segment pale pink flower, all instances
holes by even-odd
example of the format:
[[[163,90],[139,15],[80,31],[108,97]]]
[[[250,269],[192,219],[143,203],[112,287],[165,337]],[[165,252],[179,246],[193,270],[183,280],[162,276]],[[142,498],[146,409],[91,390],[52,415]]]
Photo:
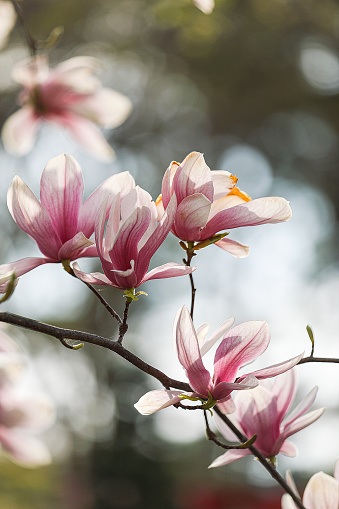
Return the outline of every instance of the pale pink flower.
[[[32,435],[42,432],[49,428],[54,421],[55,413],[48,399],[39,394],[29,392],[23,393],[19,392],[13,387],[6,386],[0,388],[0,444],[2,452],[9,456],[11,460],[24,466],[29,467],[35,467],[44,465],[51,462],[51,457],[49,451],[42,441]]]
[[[91,257],[98,256],[96,247],[90,237],[94,231],[95,215],[102,201],[106,200],[107,205],[111,204],[116,193],[120,192],[123,196],[134,187],[134,180],[128,172],[114,175],[101,184],[83,204],[83,196],[84,185],[80,166],[73,157],[63,154],[49,161],[42,174],[40,186],[40,202],[25,183],[18,176],[14,177],[7,196],[8,207],[13,218],[20,228],[35,240],[44,257],[26,258],[8,264],[0,265],[0,283],[2,292],[6,287],[5,277],[9,279],[14,270],[16,278],[42,264],[61,262],[65,260],[74,260],[81,257]]]
[[[293,402],[297,387],[296,374],[295,370],[290,370],[274,379],[273,383],[263,379],[255,389],[247,393],[238,393],[234,401],[236,408],[230,419],[243,434],[250,438],[257,433],[255,447],[267,458],[273,458],[279,453],[289,456],[296,456],[297,452],[295,446],[286,439],[314,422],[322,415],[324,407],[307,413],[314,402],[318,388],[316,387],[303,399],[287,417],[285,417]],[[214,460],[210,467],[217,467],[228,464],[251,453],[248,449],[228,451]],[[221,433],[229,442],[238,440],[228,427],[216,414],[215,421]]]
[[[47,448],[41,440],[31,435],[40,433],[50,427],[55,419],[55,411],[49,399],[39,393],[30,391],[25,385],[23,355],[16,343],[0,329],[0,443],[1,453],[6,455],[13,461],[27,467],[36,467],[50,463],[51,457]]]
[[[47,55],[39,55],[29,60],[15,65],[12,75],[13,79],[24,88],[19,96],[19,102],[22,108],[8,118],[2,128],[2,138],[5,150],[14,155],[19,156],[27,154],[32,148],[35,142],[37,131],[43,121],[55,123],[68,129],[79,143],[94,154],[104,159],[110,159],[114,153],[97,126],[111,129],[121,125],[131,113],[131,101],[123,95],[113,90],[101,87],[100,81],[92,75],[100,66],[96,59],[89,57],[75,57],[59,64],[53,69],[49,69]]]
[[[193,0],[193,2],[203,13],[208,14],[212,13],[213,10],[215,5],[214,0]]]
[[[166,171],[162,183],[162,193],[156,202],[160,215],[167,206],[172,194],[176,193],[178,205],[175,219],[172,229],[172,233],[182,240],[192,242],[200,242],[211,238],[219,232],[239,227],[282,222],[291,219],[291,210],[289,204],[284,198],[276,197],[266,197],[253,200],[244,192],[239,190],[235,185],[238,179],[227,171],[211,171],[205,162],[203,155],[197,152],[191,152],[181,164],[173,162]],[[248,247],[226,237],[216,242],[217,245],[237,257],[246,257],[249,251]]]
[[[88,283],[102,285],[108,285],[123,289],[136,288],[148,280],[174,277],[191,273],[195,269],[176,263],[169,263],[155,268],[147,273],[151,258],[163,242],[168,234],[173,223],[176,207],[176,199],[174,194],[165,213],[158,224],[156,207],[149,193],[137,186],[130,191],[125,197],[117,194],[112,205],[108,200],[102,204],[95,222],[95,239],[104,274],[98,273],[87,274],[81,271],[75,263],[73,267],[74,271],[79,278]],[[109,213],[106,229],[105,224],[108,213]]]
[[[0,49],[6,45],[8,36],[15,24],[16,19],[16,15],[15,10],[11,1],[0,1]]]
[[[302,502],[306,509],[339,509],[339,460],[338,458],[335,465],[334,478],[322,472],[318,472],[312,476],[306,486],[302,500]],[[297,507],[289,494],[283,494],[281,505],[282,509],[297,509]],[[299,495],[292,476],[290,472],[288,471],[286,476],[287,482],[298,497]]]
[[[270,332],[266,322],[256,321],[245,322],[230,329],[234,320],[230,319],[219,327],[205,343],[203,343],[207,332],[206,326],[202,326],[196,332],[187,308],[183,306],[177,314],[174,325],[174,339],[179,361],[184,368],[193,392],[189,396],[210,400],[212,399],[224,413],[230,413],[236,410],[231,395],[233,390],[252,389],[258,385],[258,380],[275,376],[290,369],[299,361],[303,354],[289,360],[270,367],[238,376],[238,370],[253,361],[265,351],[270,341]],[[182,401],[183,392],[176,390],[156,390],[146,394],[134,405],[140,413],[147,415]],[[216,351],[214,361],[214,374],[212,378],[205,368],[202,361],[202,357],[215,343],[223,335],[222,341]]]

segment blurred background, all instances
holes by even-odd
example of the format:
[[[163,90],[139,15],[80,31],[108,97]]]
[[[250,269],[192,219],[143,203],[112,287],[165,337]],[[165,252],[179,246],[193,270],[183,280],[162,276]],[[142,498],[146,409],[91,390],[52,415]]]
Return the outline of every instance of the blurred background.
[[[294,356],[303,351],[309,354],[311,347],[306,331],[307,323],[314,329],[316,355],[339,357],[338,293],[339,289],[338,199],[339,183],[338,152],[339,120],[339,5],[335,0],[217,0],[213,14],[204,16],[189,0],[24,0],[19,3],[34,39],[45,39],[56,25],[64,25],[65,32],[58,46],[49,51],[51,66],[76,55],[91,55],[102,61],[102,83],[127,95],[133,102],[133,112],[122,126],[105,134],[116,153],[115,161],[105,164],[87,153],[63,130],[45,124],[30,155],[16,159],[0,148],[0,263],[40,255],[34,242],[17,227],[6,208],[6,193],[14,174],[18,174],[38,196],[41,173],[48,160],[63,152],[73,154],[83,169],[86,197],[107,177],[121,171],[130,171],[138,184],[149,191],[155,200],[160,192],[163,173],[173,159],[180,162],[193,150],[203,152],[209,168],[227,170],[239,177],[238,186],[253,197],[282,196],[290,201],[294,216],[288,223],[233,230],[230,237],[250,245],[250,257],[238,260],[213,245],[197,255],[195,326],[209,321],[212,331],[232,315],[238,323],[249,320],[268,320],[272,335],[270,347],[253,367],[257,369]],[[234,464],[209,471],[207,467],[221,451],[206,441],[201,415],[169,408],[151,417],[140,416],[133,405],[144,392],[161,386],[112,354],[90,345],[78,351],[67,350],[53,339],[7,328],[25,351],[29,361],[31,383],[39,386],[56,404],[58,420],[43,436],[54,458],[53,465],[28,471],[3,459],[0,464],[1,507],[5,509],[104,509],[108,508],[221,509],[279,508],[282,491],[253,458],[244,458]],[[3,309],[61,326],[116,337],[116,325],[83,284],[69,277],[60,267],[47,264],[22,277],[14,295]],[[191,303],[188,278],[146,283],[142,289],[150,295],[132,304],[125,346],[175,379],[185,379],[172,348],[172,324],[179,306]],[[316,407],[327,405],[324,417],[292,439],[300,450],[297,459],[278,457],[279,472],[291,469],[303,490],[306,480],[319,469],[332,474],[339,447],[338,429],[339,421],[339,369],[334,365],[307,364],[297,367],[300,383],[298,398],[304,397],[316,384],[320,387]],[[17,86],[11,80],[11,66],[29,55],[22,26],[17,23],[0,55],[0,122],[16,111]],[[152,261],[152,267],[171,261],[179,262],[184,254],[175,237],[169,236]],[[124,304],[121,291],[106,289],[101,292],[120,314]],[[95,261],[81,260],[81,269],[100,270]]]

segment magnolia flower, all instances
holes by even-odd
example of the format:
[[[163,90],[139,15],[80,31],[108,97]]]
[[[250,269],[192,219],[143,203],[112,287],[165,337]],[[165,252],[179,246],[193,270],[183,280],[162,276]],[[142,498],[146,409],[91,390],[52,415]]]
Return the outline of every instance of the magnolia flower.
[[[99,80],[92,75],[99,67],[99,63],[92,57],[76,57],[61,63],[53,69],[49,69],[47,55],[39,55],[15,66],[12,74],[13,80],[22,85],[23,89],[19,96],[19,102],[22,108],[8,118],[2,128],[2,138],[5,150],[14,155],[19,156],[27,154],[32,148],[35,142],[38,128],[43,121],[55,123],[69,129],[77,141],[87,149],[99,157],[105,159],[113,157],[113,151],[96,125],[106,128],[114,128],[122,124],[131,113],[131,102],[127,97],[113,90],[106,88],[102,88]]]
[[[9,280],[14,270],[16,278],[42,264],[61,262],[65,260],[74,260],[80,257],[88,257],[99,256],[93,241],[89,240],[94,231],[95,214],[102,201],[106,199],[106,204],[110,205],[116,193],[120,192],[123,196],[134,187],[134,180],[128,172],[117,174],[104,181],[83,204],[83,195],[84,185],[80,166],[73,157],[63,154],[49,161],[42,174],[40,186],[41,204],[26,184],[17,175],[13,180],[8,192],[7,201],[10,212],[17,225],[35,240],[44,257],[26,258],[8,264],[0,265],[0,280],[2,291],[6,288],[5,278]]]
[[[202,12],[206,14],[210,14],[213,10],[215,5],[214,2],[214,0],[193,0],[193,2]]]
[[[23,466],[32,467],[41,466],[50,463],[51,459],[49,451],[41,440],[30,435],[42,432],[51,426],[55,419],[55,411],[50,401],[39,393],[31,392],[27,387],[23,390],[24,383],[25,385],[23,356],[21,351],[14,341],[0,329],[0,450],[13,461]]]
[[[197,152],[191,152],[181,164],[173,162],[166,171],[162,183],[162,193],[156,202],[159,213],[161,215],[168,205],[171,195],[176,193],[178,204],[175,220],[172,229],[172,233],[182,240],[192,242],[200,242],[211,238],[220,231],[245,226],[251,226],[268,223],[276,223],[286,221],[291,218],[291,209],[285,198],[273,197],[260,198],[252,201],[246,193],[239,190],[235,185],[238,179],[227,171],[211,171],[205,162],[203,155]],[[248,256],[249,247],[227,238],[223,238],[215,244],[237,257],[243,257]]]
[[[187,309],[184,305],[177,314],[174,325],[174,340],[179,361],[184,368],[193,391],[187,396],[210,401],[212,404],[217,403],[219,408],[225,413],[232,413],[236,409],[230,393],[234,390],[252,389],[258,385],[258,380],[275,376],[290,369],[299,361],[303,354],[282,363],[238,376],[238,370],[253,361],[265,351],[270,341],[270,335],[269,328],[266,322],[256,321],[245,322],[230,329],[235,319],[230,319],[219,327],[212,335],[208,341],[204,342],[208,329],[206,324],[195,331],[192,320]],[[156,390],[146,394],[134,405],[141,414],[147,415],[182,401],[183,392],[176,390]],[[222,340],[216,351],[214,361],[214,375],[212,378],[203,365],[202,356],[223,336]]]
[[[11,460],[24,466],[33,467],[41,466],[51,462],[51,457],[49,451],[42,441],[30,435],[42,432],[50,427],[54,421],[54,410],[49,401],[44,397],[39,394],[27,392],[26,394],[18,392],[14,387],[0,387],[0,445],[3,453],[9,456]]]
[[[81,272],[77,264],[73,265],[74,272],[80,279],[91,284],[108,285],[123,289],[136,288],[148,280],[174,277],[191,273],[195,269],[176,263],[169,263],[155,268],[147,273],[151,258],[163,242],[171,229],[176,209],[176,197],[172,197],[165,213],[158,224],[156,207],[149,193],[137,186],[124,197],[118,193],[111,207],[109,199],[102,203],[95,222],[95,239],[104,274],[98,273],[88,274]],[[109,212],[107,225],[105,231],[105,223]]]
[[[16,15],[15,10],[11,1],[0,1],[0,49],[4,47],[7,41],[8,36],[15,24],[16,19]]]
[[[319,472],[313,475],[306,486],[302,500],[303,505],[308,509],[339,509],[339,460],[338,458],[335,465],[334,478],[328,475],[323,472]],[[282,509],[296,509],[297,507],[289,494],[283,494],[281,505]],[[298,497],[299,495],[292,476],[290,472],[288,471],[286,476],[287,482]]]
[[[316,387],[300,402],[290,414],[286,417],[294,399],[297,387],[296,375],[295,370],[290,370],[276,378],[272,384],[267,380],[262,380],[256,388],[247,393],[238,393],[235,398],[235,411],[230,418],[235,425],[245,436],[250,437],[257,433],[255,447],[267,458],[274,458],[279,452],[288,456],[296,456],[297,452],[295,446],[286,439],[317,420],[323,413],[324,407],[307,413],[314,402],[318,388]],[[240,450],[230,450],[214,460],[210,467],[216,467],[228,464],[244,456],[251,454],[248,448]],[[230,441],[236,440],[235,436],[224,422],[215,414],[215,421],[220,431],[225,438]]]

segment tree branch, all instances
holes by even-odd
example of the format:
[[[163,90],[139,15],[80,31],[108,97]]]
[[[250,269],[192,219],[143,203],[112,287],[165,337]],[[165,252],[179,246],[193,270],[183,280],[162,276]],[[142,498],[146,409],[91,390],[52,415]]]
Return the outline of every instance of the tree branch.
[[[67,339],[74,340],[83,343],[87,343],[94,344],[113,351],[142,371],[154,377],[167,389],[173,388],[187,392],[193,392],[189,384],[172,379],[168,377],[161,371],[148,364],[132,353],[123,347],[121,343],[101,336],[80,331],[65,329],[50,325],[28,318],[6,312],[0,312],[0,321],[54,337],[63,342]]]

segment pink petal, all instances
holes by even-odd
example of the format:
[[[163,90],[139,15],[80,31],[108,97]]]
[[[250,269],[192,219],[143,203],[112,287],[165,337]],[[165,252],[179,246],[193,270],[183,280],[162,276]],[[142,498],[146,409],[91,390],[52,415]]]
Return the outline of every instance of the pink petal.
[[[114,152],[99,129],[90,121],[74,113],[67,111],[61,115],[49,114],[46,119],[59,124],[69,129],[76,140],[94,155],[104,161],[111,161],[114,156]]]
[[[272,392],[275,396],[276,400],[276,406],[277,419],[280,423],[288,411],[295,396],[297,387],[297,374],[295,369],[291,369],[286,372],[276,377],[273,384],[272,388]]]
[[[238,258],[244,258],[248,256],[249,254],[249,246],[240,243],[234,240],[228,238],[224,238],[214,244],[228,252],[234,256]]]
[[[89,238],[94,233],[95,220],[98,210],[102,203],[109,197],[109,199],[106,205],[106,211],[109,211],[115,196],[119,191],[122,199],[135,185],[134,179],[129,172],[123,172],[112,176],[103,182],[91,195],[84,203],[80,210],[78,226],[79,224],[79,230],[84,233],[85,237]]]
[[[293,500],[289,494],[285,493],[282,498],[281,503],[281,508],[284,509],[297,509],[297,507],[293,501]]]
[[[214,191],[213,196],[213,202],[215,202],[229,193],[234,187],[237,179],[233,176],[230,172],[222,170],[212,170],[211,173]]]
[[[213,468],[223,466],[231,463],[239,459],[248,455],[251,455],[251,452],[247,449],[235,449],[227,451],[226,452],[217,458],[210,464],[208,468]]]
[[[180,204],[183,199],[194,194],[203,194],[211,203],[213,200],[214,191],[212,179],[212,173],[210,169],[207,165],[202,154],[198,152],[191,152],[184,160],[176,171],[173,178],[172,189],[177,196],[178,204]]]
[[[286,440],[280,448],[280,453],[290,457],[296,457],[298,453],[296,446],[292,443]]]
[[[214,332],[206,342],[201,346],[200,345],[201,356],[204,356],[214,345],[232,326],[234,322],[234,318],[231,318],[225,322],[217,329]],[[198,331],[197,334],[198,336]]]
[[[100,80],[96,77],[93,74],[102,68],[100,63],[96,58],[85,56],[78,56],[69,59],[58,64],[55,68],[50,71],[49,78],[49,83],[57,83],[72,88],[74,92],[81,94],[91,94],[97,91],[98,87],[100,87]]]
[[[254,372],[249,373],[254,376],[259,380],[273,377],[279,375],[292,368],[299,362],[302,357],[303,357],[304,353],[303,353],[289,360]],[[245,377],[249,375],[247,374],[240,376],[239,381]]]
[[[26,258],[7,264],[0,265],[0,276],[7,273],[10,280],[10,278],[12,273],[14,272],[16,278],[32,270],[38,266],[47,263],[52,263],[56,261],[45,258],[33,257],[31,258]]]
[[[180,402],[181,398],[178,396],[182,394],[182,391],[172,390],[155,390],[147,393],[139,399],[139,401],[133,406],[143,415],[149,415],[162,409]]]
[[[172,262],[171,262],[155,268],[148,272],[146,275],[138,285],[139,286],[145,282],[154,279],[161,279],[182,276],[187,275],[196,270],[197,267],[188,267],[184,265]]]
[[[177,236],[183,240],[190,241],[198,241],[201,237],[201,230],[205,227],[210,210],[211,204],[210,200],[202,194],[194,194],[183,199],[178,206],[176,216],[174,228],[175,234]]]
[[[284,424],[286,426],[290,425],[290,424],[310,409],[314,402],[318,391],[318,387],[317,386],[312,389],[304,399],[300,401],[298,405],[295,408],[290,414],[286,420]]]
[[[202,347],[209,330],[210,326],[208,323],[204,323],[206,324],[203,324],[196,329],[196,333],[200,349],[200,351]]]
[[[38,128],[40,124],[40,119],[31,106],[26,105],[8,118],[3,125],[1,134],[4,147],[9,154],[16,156],[22,156],[27,154],[33,148],[36,138]]]
[[[34,195],[27,185],[17,176],[13,180],[7,194],[7,204],[10,212],[13,218],[20,228],[33,238],[36,242],[41,252],[49,258],[58,260],[58,252],[61,245],[60,239],[54,229],[50,218],[47,212]]]
[[[78,114],[86,117],[102,127],[108,129],[113,129],[123,124],[130,114],[132,110],[132,103],[125,95],[107,88],[103,88],[96,91],[94,94],[88,95],[82,100],[72,105],[72,110]]]
[[[37,432],[41,432],[50,427],[55,422],[55,410],[50,401],[46,398],[39,394],[29,393],[30,394],[23,393],[19,395],[17,391],[9,389],[3,390],[1,397],[1,425],[10,428],[20,428]]]
[[[301,416],[285,427],[282,435],[284,439],[285,439],[303,429],[308,426],[314,422],[324,413],[325,407],[318,409]]]
[[[198,342],[192,321],[186,306],[183,306],[179,311],[176,317],[174,325],[174,332],[176,339],[177,352],[179,361],[186,371],[187,376],[190,382],[191,387],[199,394],[207,396],[212,392],[212,384],[210,374],[205,368],[202,361]]]
[[[21,465],[27,467],[36,467],[46,465],[51,462],[51,457],[46,447],[42,442],[35,438],[27,436],[19,431],[8,429],[1,426],[0,429],[0,443],[4,451],[8,453],[12,460]]]
[[[63,243],[73,238],[78,232],[78,221],[79,211],[82,205],[84,185],[80,166],[72,156],[66,154],[62,154],[49,161],[43,172],[41,180],[40,193],[41,203],[48,213],[51,219],[54,228]]]
[[[92,241],[88,239],[81,232],[76,234],[73,238],[64,243],[59,251],[58,255],[60,260],[74,260],[83,254],[83,250],[93,245]]]
[[[222,400],[226,397],[228,397],[229,393],[234,390],[244,390],[253,389],[258,386],[258,380],[254,377],[250,375],[244,380],[239,383],[221,382],[215,385],[212,392],[213,398],[217,400]]]
[[[83,281],[91,284],[100,285],[112,285],[112,282],[103,274],[98,272],[92,273],[86,273],[80,270],[80,269],[77,263],[73,263],[72,267],[77,278],[78,278]]]
[[[138,243],[148,227],[151,219],[150,209],[146,207],[136,208],[133,213],[129,216],[121,226],[114,240],[114,244],[109,252],[109,255],[114,269],[123,271],[129,269],[131,260],[136,261],[139,256]],[[146,268],[137,272],[139,281],[141,281],[148,267],[151,258],[146,258],[143,261]]]
[[[289,204],[284,198],[276,197],[261,198],[220,211],[209,220],[206,226],[206,230],[211,236],[219,231],[244,226],[252,226],[262,224],[283,222],[291,219],[291,210]]]
[[[224,399],[221,403],[220,400],[217,404],[218,408],[220,409],[222,413],[226,415],[228,414],[232,414],[236,409],[235,403],[234,402],[231,396],[230,396],[226,399]]]
[[[146,241],[143,237],[142,242],[145,242],[140,249],[136,263],[137,265],[136,270],[139,276],[145,274],[149,266],[150,260],[154,254],[166,238],[172,227],[175,215],[177,202],[174,194],[171,198],[164,215],[156,228]],[[150,217],[150,225],[156,220],[156,213],[155,209],[150,209],[151,214]]]
[[[319,472],[311,477],[305,489],[303,497],[303,504],[309,509],[336,509],[339,505],[339,484],[334,478],[322,472]]]
[[[236,377],[239,368],[255,359],[265,351],[269,343],[270,337],[269,327],[266,322],[250,321],[239,325],[232,328],[226,335],[216,351],[214,364],[215,376],[215,385],[223,381],[234,381]]]

